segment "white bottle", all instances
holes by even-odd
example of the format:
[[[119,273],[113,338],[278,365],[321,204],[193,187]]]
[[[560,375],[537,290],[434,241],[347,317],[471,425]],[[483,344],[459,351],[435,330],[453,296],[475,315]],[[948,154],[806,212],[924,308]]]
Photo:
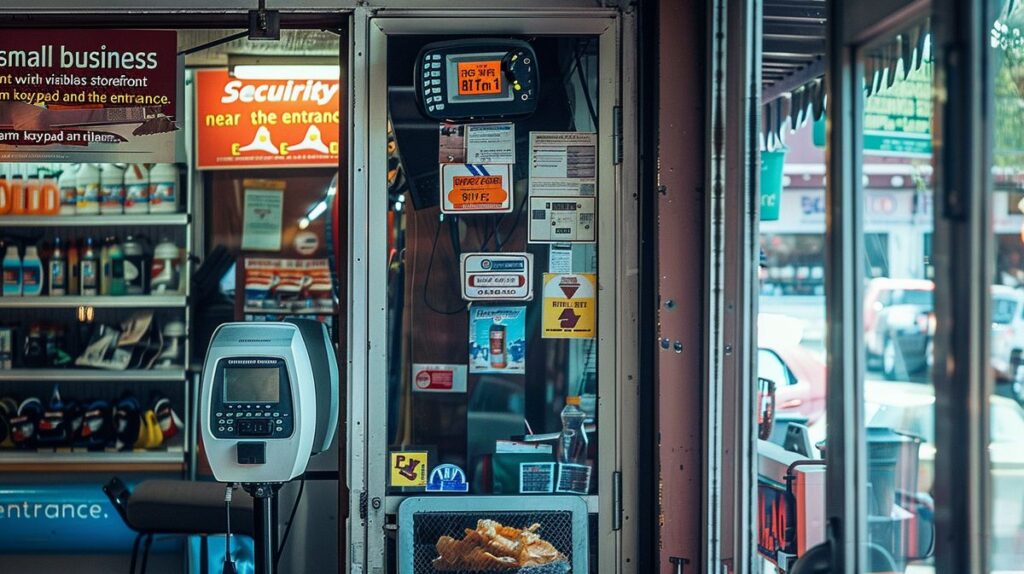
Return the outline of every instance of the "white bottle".
[[[100,214],[121,214],[124,212],[125,190],[125,171],[122,166],[115,164],[104,164],[102,168],[100,190]]]
[[[149,176],[149,172],[144,164],[133,164],[128,166],[125,172],[124,177],[125,198],[124,203],[124,213],[144,214],[149,212],[149,206],[151,191],[151,186]]]
[[[151,293],[179,293],[181,286],[181,266],[180,249],[167,238],[163,238],[155,247],[151,267],[150,279]]]
[[[58,185],[60,201],[60,215],[76,215],[77,191],[77,180],[76,173],[78,166],[75,164],[66,164],[58,180]]]
[[[41,295],[43,291],[44,275],[42,262],[38,255],[37,247],[28,245],[25,249],[25,255],[22,261],[22,294],[25,296],[37,296]]]
[[[156,164],[149,173],[151,191],[149,213],[176,213],[178,209],[178,204],[180,192],[178,167],[173,164]]]
[[[76,206],[76,215],[94,215],[100,213],[100,205],[99,201],[100,189],[100,171],[97,164],[81,164],[76,174],[77,197]]]

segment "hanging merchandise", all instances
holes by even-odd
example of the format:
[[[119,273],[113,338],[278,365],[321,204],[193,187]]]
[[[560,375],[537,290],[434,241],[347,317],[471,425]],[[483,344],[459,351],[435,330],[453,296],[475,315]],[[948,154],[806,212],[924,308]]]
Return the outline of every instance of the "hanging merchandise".
[[[526,349],[525,334],[525,325],[526,307],[475,306],[470,309],[469,348],[469,359],[470,373],[491,373],[524,374]]]
[[[105,215],[110,214],[121,214],[124,212],[125,190],[125,171],[123,167],[117,164],[103,164],[101,173],[100,196],[100,212]]]
[[[47,283],[48,287],[47,294],[51,296],[61,296],[67,294],[67,260],[62,248],[62,244],[61,240],[58,236],[54,241],[54,247],[48,263]]]
[[[177,213],[180,193],[179,185],[179,170],[175,164],[156,164],[149,173],[150,188],[149,213]]]
[[[38,255],[38,251],[36,246],[28,246],[25,250],[25,255],[22,261],[22,271],[21,275],[22,285],[22,295],[27,296],[40,296],[43,292],[43,284],[44,278],[42,262]]]
[[[76,164],[66,164],[58,179],[58,187],[60,199],[60,204],[59,215],[76,215],[77,193],[77,178],[76,174],[78,167]]]
[[[100,213],[100,169],[96,164],[88,163],[80,165],[76,174],[76,184],[77,188],[76,205],[76,215],[95,215]]]
[[[9,245],[2,263],[3,277],[3,296],[7,297],[12,296],[20,296],[22,293],[22,265],[17,246]]]
[[[151,186],[149,172],[144,164],[133,164],[128,166],[124,174],[124,214],[144,214],[150,212],[150,204]]]

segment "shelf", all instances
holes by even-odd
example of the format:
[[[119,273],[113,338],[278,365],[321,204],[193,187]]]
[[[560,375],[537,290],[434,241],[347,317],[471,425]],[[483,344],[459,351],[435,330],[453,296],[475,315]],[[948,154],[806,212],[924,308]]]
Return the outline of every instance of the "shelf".
[[[70,369],[26,369],[11,369],[0,371],[0,381],[92,381],[96,382],[113,381],[183,381],[187,376],[183,369],[128,370],[122,371],[74,368]]]
[[[152,214],[100,215],[37,216],[30,215],[12,216],[0,216],[0,228],[7,227],[60,227],[83,226],[106,226],[187,225],[190,217],[185,213],[169,213],[167,214]]]
[[[11,450],[0,452],[0,472],[114,472],[118,471],[133,472],[168,472],[179,471],[184,468],[185,453],[180,451],[97,452],[79,451],[29,451]]]
[[[183,308],[187,306],[187,298],[183,295],[149,295],[127,296],[108,296],[38,296],[0,297],[0,308],[17,309],[38,309],[77,308],[81,306],[90,306],[96,308]]]
[[[269,309],[244,307],[243,314],[274,315],[332,315],[336,313],[336,310],[330,309],[307,309],[291,310]]]

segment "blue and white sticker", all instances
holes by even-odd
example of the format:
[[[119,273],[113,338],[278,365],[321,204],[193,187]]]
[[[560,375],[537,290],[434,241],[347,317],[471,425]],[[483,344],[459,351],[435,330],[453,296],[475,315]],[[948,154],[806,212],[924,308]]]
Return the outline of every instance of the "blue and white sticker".
[[[427,492],[468,492],[469,488],[465,473],[459,466],[452,464],[441,464],[433,469],[430,474],[426,488]]]

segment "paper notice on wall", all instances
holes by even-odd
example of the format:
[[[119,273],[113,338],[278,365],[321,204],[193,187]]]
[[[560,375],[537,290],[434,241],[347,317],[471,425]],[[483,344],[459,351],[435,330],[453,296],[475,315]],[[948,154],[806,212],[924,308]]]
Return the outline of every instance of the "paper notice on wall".
[[[279,251],[281,247],[281,240],[284,186],[282,182],[274,182],[255,180],[245,180],[242,246],[242,250],[261,251]]]
[[[554,243],[549,245],[549,273],[572,274],[572,244],[562,243]]]
[[[531,196],[592,196],[596,195],[597,171],[597,134],[592,132],[531,132],[530,137],[530,166],[529,187]]]
[[[493,124],[471,124],[466,126],[466,135],[465,139],[467,163],[515,164],[515,128],[513,123],[495,123]]]
[[[506,213],[512,211],[512,195],[511,170],[509,165],[501,164],[441,164],[441,212],[446,213]]]
[[[413,383],[412,391],[417,392],[450,393],[466,393],[467,365],[443,364],[426,364],[414,363],[412,379]]]

